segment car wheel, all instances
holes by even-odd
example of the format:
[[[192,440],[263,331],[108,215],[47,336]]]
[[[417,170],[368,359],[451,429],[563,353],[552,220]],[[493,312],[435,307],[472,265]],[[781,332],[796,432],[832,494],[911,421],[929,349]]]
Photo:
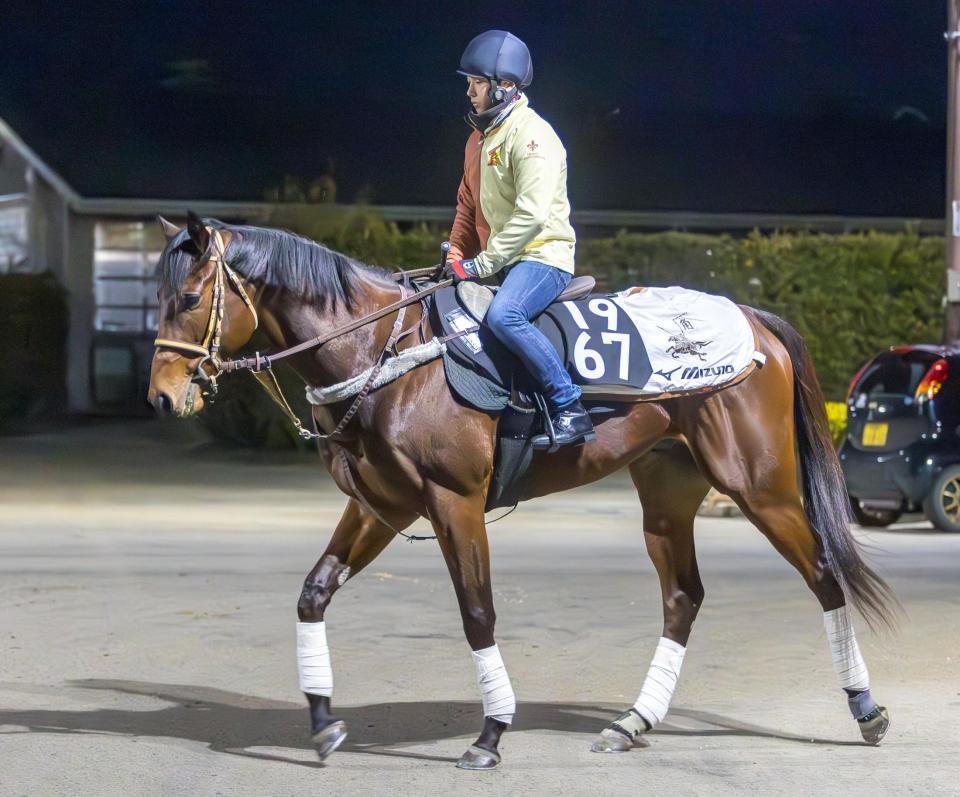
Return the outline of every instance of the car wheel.
[[[902,514],[901,510],[895,509],[868,509],[861,506],[858,499],[851,497],[850,502],[855,519],[858,524],[863,527],[885,527],[897,521]]]
[[[930,492],[924,500],[923,505],[924,513],[928,520],[938,529],[949,532],[960,532],[960,465],[953,465],[944,469],[936,478]]]

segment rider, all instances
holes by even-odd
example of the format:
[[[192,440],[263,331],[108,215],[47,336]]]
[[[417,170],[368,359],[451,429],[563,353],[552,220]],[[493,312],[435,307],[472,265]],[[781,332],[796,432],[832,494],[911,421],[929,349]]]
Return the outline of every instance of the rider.
[[[574,271],[575,235],[569,221],[570,208],[566,186],[566,151],[552,127],[530,108],[523,89],[533,81],[532,61],[525,43],[506,31],[490,30],[472,39],[462,55],[458,72],[467,78],[467,95],[474,109],[465,119],[473,129],[465,147],[464,172],[458,191],[457,211],[451,234],[449,270],[456,281],[487,277],[505,268],[507,273],[485,317],[491,332],[522,361],[548,403],[557,446],[593,437],[593,423],[580,401],[581,390],[571,380],[552,344],[529,322],[555,300],[570,281]],[[547,433],[533,438],[534,446],[547,449],[552,444]]]

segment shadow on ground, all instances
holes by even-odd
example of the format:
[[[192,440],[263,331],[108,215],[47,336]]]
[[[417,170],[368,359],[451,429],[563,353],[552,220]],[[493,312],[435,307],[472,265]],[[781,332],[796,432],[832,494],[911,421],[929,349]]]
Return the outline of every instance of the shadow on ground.
[[[170,737],[204,743],[211,751],[315,767],[321,764],[247,749],[261,747],[313,750],[306,731],[306,706],[198,686],[94,679],[69,682],[71,686],[155,697],[172,704],[155,710],[94,709],[85,711],[0,709],[0,726],[14,726],[38,733],[115,734],[145,737]],[[376,704],[341,708],[336,712],[347,724],[350,735],[341,750],[359,753],[452,762],[457,759],[392,749],[461,737],[472,737],[481,728],[482,718],[479,703],[454,701],[424,701]],[[579,734],[596,734],[623,708],[605,704],[520,702],[512,731],[541,730]],[[677,708],[670,710],[671,721],[659,725],[654,735],[761,737],[808,744],[850,745],[860,743],[811,738],[747,724],[711,713]],[[703,727],[681,728],[681,719]]]

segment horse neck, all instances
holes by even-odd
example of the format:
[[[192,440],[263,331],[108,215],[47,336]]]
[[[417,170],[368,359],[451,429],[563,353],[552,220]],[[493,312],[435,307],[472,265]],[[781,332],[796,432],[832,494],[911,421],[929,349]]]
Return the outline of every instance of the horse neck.
[[[325,336],[378,309],[399,300],[396,283],[368,271],[357,280],[359,287],[349,304],[342,300],[323,303],[306,301],[291,291],[283,289],[272,291],[261,302],[261,314],[264,318],[264,331],[277,348],[287,348],[319,336]],[[290,359],[290,363],[310,386],[323,387],[343,381],[372,366],[397,317],[391,314]]]

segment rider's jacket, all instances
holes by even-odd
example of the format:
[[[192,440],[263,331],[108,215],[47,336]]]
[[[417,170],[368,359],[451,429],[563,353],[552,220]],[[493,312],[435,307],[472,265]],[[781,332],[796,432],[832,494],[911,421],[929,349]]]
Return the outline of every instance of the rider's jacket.
[[[451,234],[451,259],[474,256],[478,275],[487,276],[520,260],[535,260],[573,273],[576,237],[569,221],[570,208],[566,185],[566,151],[552,127],[529,107],[525,96],[521,96],[507,116],[497,126],[482,132],[475,130],[469,137],[465,150],[464,175],[459,188],[457,211]]]

